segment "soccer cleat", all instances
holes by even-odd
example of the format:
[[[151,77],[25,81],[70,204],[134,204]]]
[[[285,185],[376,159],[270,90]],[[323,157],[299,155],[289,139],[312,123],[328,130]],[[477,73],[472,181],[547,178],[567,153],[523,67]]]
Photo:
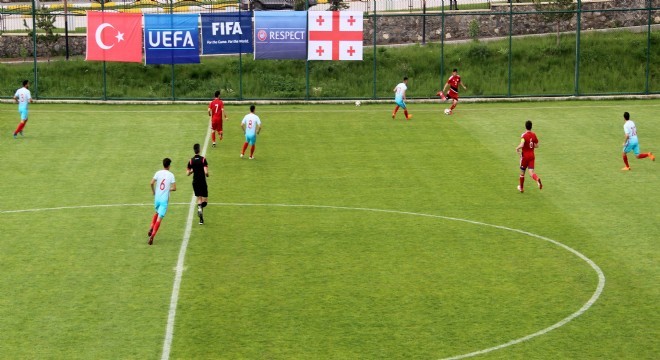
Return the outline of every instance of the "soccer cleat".
[[[520,193],[523,193],[524,191],[524,189],[519,185],[518,184],[517,189]]]
[[[212,144],[212,147],[216,147],[216,143],[214,141]]]
[[[392,119],[395,119],[396,115],[394,112],[392,115]]]
[[[649,153],[649,158],[653,161],[655,161],[655,157],[650,151]]]
[[[621,169],[623,171],[627,171],[631,170],[631,168],[627,166]]]
[[[13,138],[16,139],[17,139],[17,134],[13,134]]]
[[[203,225],[204,223],[203,215],[202,217],[200,214],[199,221],[199,225]]]
[[[539,190],[542,190],[543,186],[540,177],[538,181],[537,179],[537,183]]]
[[[244,155],[242,152],[240,155],[240,158],[243,158],[244,156]]]
[[[412,119],[413,115],[411,114],[410,113],[407,117],[407,121],[408,120]]]
[[[254,156],[250,156],[249,158],[250,160],[254,159]]]
[[[152,245],[153,243],[154,238],[150,236],[148,241],[148,245]]]
[[[446,99],[446,97],[442,91],[439,91],[436,95],[440,97],[442,100],[443,101],[447,100]]]

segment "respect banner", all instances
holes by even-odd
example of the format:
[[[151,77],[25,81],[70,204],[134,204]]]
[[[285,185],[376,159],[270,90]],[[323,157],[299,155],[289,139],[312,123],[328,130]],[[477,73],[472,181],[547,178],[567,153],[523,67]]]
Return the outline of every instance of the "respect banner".
[[[199,35],[198,30],[198,14],[144,14],[145,64],[173,64],[200,63]]]
[[[307,11],[286,11],[282,12],[256,11],[255,16],[254,41],[254,59],[307,59]]]
[[[252,39],[253,33],[251,12],[229,12],[225,13],[201,13],[202,35],[202,54],[228,54],[249,53],[253,53],[253,46]]]

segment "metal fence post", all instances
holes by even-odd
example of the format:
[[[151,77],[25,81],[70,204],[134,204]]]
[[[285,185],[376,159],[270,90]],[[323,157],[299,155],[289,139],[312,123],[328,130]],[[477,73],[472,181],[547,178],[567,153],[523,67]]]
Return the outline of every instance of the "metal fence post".
[[[32,36],[33,40],[33,58],[34,76],[34,80],[33,82],[34,86],[35,98],[38,98],[38,77],[37,54],[37,38],[36,34],[37,30],[36,25],[36,5],[35,0],[32,0],[32,32],[33,32]]]
[[[374,6],[373,15],[373,59],[374,57],[373,64],[373,93],[372,98],[377,100],[377,41],[377,19],[376,0],[373,1]]]
[[[647,41],[646,66],[645,93],[647,96],[650,92],[650,68],[651,46],[651,32],[652,26],[651,28],[652,23],[651,0],[648,0],[647,4],[648,8],[647,32]]]
[[[507,92],[507,98],[512,96],[511,90],[512,82],[512,47],[513,25],[513,18],[512,1],[509,1],[510,6],[509,13],[509,44],[508,69]]]
[[[577,25],[576,32],[576,51],[575,72],[574,96],[579,96],[579,75],[580,53],[580,45],[581,23],[581,0],[577,0],[577,13],[576,11],[577,18],[576,27]]]

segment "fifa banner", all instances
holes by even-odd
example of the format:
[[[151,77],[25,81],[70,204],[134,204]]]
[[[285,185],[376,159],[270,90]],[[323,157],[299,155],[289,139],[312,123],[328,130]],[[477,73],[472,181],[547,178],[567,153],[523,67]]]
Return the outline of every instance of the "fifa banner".
[[[363,13],[358,11],[308,11],[308,18],[309,39],[308,46],[308,60],[363,60]]]
[[[175,64],[200,63],[198,23],[198,14],[144,14],[145,64]]]
[[[303,11],[286,11],[282,12],[258,11],[254,13],[255,24],[254,27],[254,59],[307,59],[307,12]]]
[[[201,13],[202,37],[202,54],[226,54],[249,53],[253,53],[252,35],[253,37],[252,22],[252,12],[228,12],[224,13]]]
[[[86,61],[92,61],[138,62],[142,62],[142,14],[118,13],[87,11],[87,30]]]

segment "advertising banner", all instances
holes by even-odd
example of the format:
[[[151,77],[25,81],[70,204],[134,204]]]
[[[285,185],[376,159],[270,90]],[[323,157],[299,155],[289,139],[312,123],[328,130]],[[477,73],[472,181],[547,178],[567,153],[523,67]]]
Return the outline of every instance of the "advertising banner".
[[[198,63],[200,62],[198,22],[198,14],[144,14],[144,18],[145,64],[175,64]]]
[[[282,12],[256,11],[255,16],[254,41],[254,59],[307,59],[307,12],[303,11],[286,11]]]
[[[202,35],[202,54],[228,54],[249,53],[253,53],[253,46],[252,39],[253,35],[252,22],[252,12],[228,12],[224,13],[201,13]]]

